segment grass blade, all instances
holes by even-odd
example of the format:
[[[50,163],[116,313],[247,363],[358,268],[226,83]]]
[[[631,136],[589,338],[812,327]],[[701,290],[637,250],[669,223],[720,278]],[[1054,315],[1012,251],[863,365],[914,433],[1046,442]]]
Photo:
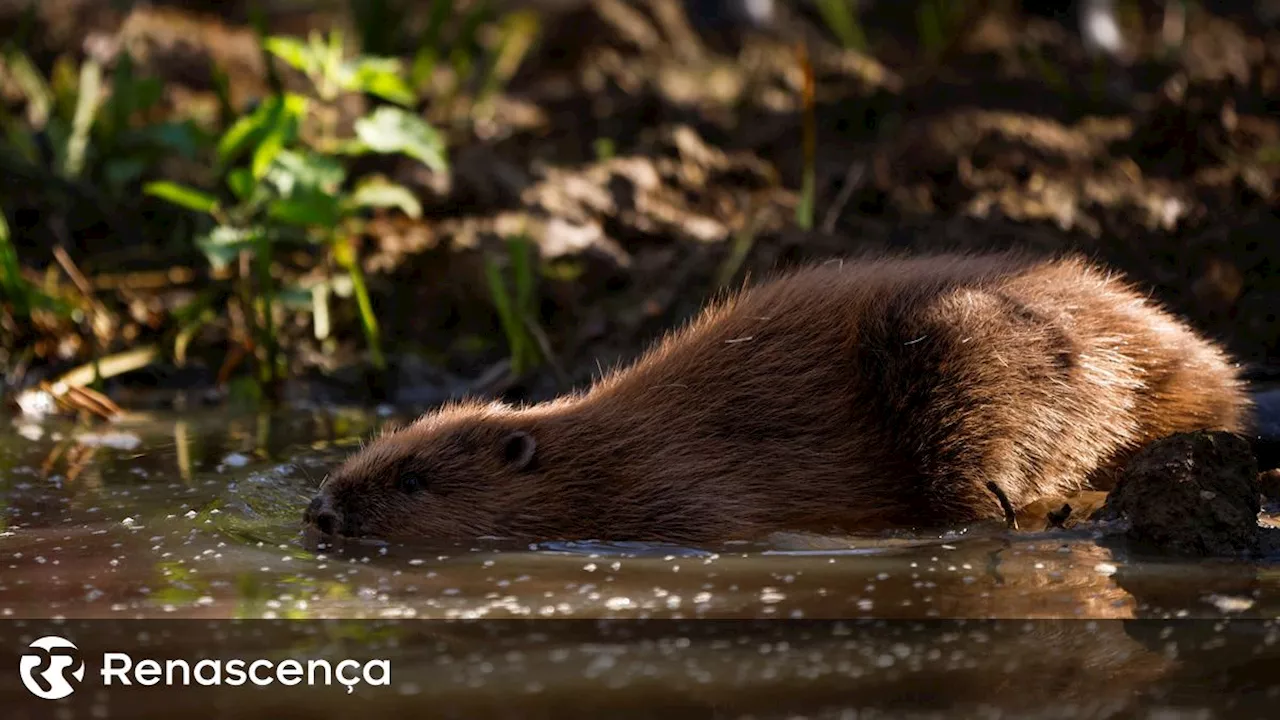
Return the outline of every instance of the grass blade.
[[[865,52],[867,48],[867,40],[857,17],[857,11],[852,5],[850,0],[817,0],[816,3],[825,23],[845,48]]]
[[[518,376],[524,374],[525,340],[525,333],[516,311],[499,267],[491,258],[486,258],[486,275],[494,305],[508,342],[513,374]]]
[[[807,48],[803,42],[797,46],[798,60],[804,76],[802,118],[802,145],[804,164],[800,202],[797,204],[796,221],[801,229],[810,230],[813,226],[815,207],[816,179],[816,141],[815,88],[814,71],[808,55]]]
[[[28,316],[30,312],[30,306],[27,283],[21,274],[21,268],[11,238],[8,224],[4,214],[0,211],[0,290],[3,290],[4,296],[14,307],[15,315],[22,317]]]
[[[374,366],[380,371],[385,370],[386,362],[381,346],[380,329],[372,305],[363,273],[350,238],[345,235],[337,235],[334,240],[334,256],[340,266],[346,270],[352,282],[352,287],[356,300],[362,327],[365,334]]]
[[[85,60],[81,66],[76,106],[73,118],[71,135],[68,139],[63,171],[66,176],[72,178],[78,177],[83,170],[88,147],[89,138],[97,112],[101,104],[102,76],[102,67],[95,60]]]
[[[521,348],[525,355],[521,360],[522,367],[531,368],[537,364],[541,356],[537,345],[529,336],[528,325],[533,324],[536,318],[535,289],[536,270],[534,266],[532,245],[526,236],[517,236],[508,241],[509,255],[511,259],[515,288],[515,299],[514,308],[522,339]]]
[[[166,181],[155,181],[145,185],[143,190],[145,194],[165,200],[173,204],[199,212],[212,214],[217,209],[218,201],[216,197],[208,193],[175,183]]]

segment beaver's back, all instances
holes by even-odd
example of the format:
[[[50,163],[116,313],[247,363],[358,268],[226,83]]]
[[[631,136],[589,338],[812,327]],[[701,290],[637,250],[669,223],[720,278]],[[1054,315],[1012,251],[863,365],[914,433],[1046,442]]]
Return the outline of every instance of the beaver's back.
[[[788,497],[778,512],[830,521],[833,507],[854,526],[935,524],[999,514],[1000,508],[985,483],[995,480],[1016,506],[1106,480],[1111,471],[1142,443],[1177,431],[1211,428],[1239,431],[1248,403],[1235,371],[1219,350],[1123,282],[1077,259],[1038,261],[1011,256],[936,256],[834,262],[784,275],[720,303],[593,393],[624,431],[653,443],[657,464],[643,463],[636,481],[647,494],[651,483],[688,483],[690,467],[709,479],[703,483],[732,494]]]

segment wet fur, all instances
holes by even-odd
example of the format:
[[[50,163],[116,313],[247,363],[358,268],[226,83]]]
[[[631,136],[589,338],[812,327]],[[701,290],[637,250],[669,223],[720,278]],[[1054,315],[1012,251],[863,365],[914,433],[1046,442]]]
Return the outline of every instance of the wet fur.
[[[454,404],[369,444],[334,473],[316,504],[335,511],[343,534],[433,538],[481,536],[704,542],[751,538],[777,530],[856,531],[896,527],[929,528],[1003,516],[1001,506],[985,484],[993,479],[1016,507],[1092,485],[1106,488],[1114,471],[1138,446],[1171,433],[1204,428],[1242,431],[1250,408],[1241,381],[1222,351],[1112,274],[1075,258],[1041,262],[1012,256],[941,256],[833,262],[788,274],[715,303],[687,326],[669,335],[630,367],[606,375],[587,392],[524,408],[470,402]],[[417,472],[425,487],[409,494],[396,487],[398,476]]]

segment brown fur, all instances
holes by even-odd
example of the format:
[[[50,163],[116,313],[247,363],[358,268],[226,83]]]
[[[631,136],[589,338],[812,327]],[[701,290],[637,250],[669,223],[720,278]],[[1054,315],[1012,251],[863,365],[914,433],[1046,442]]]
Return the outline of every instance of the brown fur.
[[[1165,435],[1199,428],[1241,431],[1250,407],[1236,371],[1219,349],[1108,272],[1076,259],[1037,261],[1008,256],[938,256],[835,262],[794,272],[719,302],[625,369],[605,376],[586,392],[525,408],[468,402],[450,405],[404,429],[376,439],[334,473],[306,515],[330,533],[390,537],[459,538],[492,535],[532,539],[560,538],[700,542],[753,538],[778,530],[837,532],[899,527],[927,528],[1002,516],[1001,506],[985,484],[995,480],[1016,508],[1092,485],[1105,487],[1111,472],[1139,446]],[[411,472],[421,488],[407,493],[397,482]]]

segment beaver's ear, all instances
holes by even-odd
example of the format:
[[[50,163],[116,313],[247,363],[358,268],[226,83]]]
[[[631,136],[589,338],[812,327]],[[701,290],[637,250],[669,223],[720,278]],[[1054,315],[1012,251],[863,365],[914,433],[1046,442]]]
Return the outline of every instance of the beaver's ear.
[[[502,452],[503,458],[510,468],[517,470],[527,469],[533,464],[537,444],[535,439],[530,433],[523,431],[514,431],[505,437],[502,443]]]

